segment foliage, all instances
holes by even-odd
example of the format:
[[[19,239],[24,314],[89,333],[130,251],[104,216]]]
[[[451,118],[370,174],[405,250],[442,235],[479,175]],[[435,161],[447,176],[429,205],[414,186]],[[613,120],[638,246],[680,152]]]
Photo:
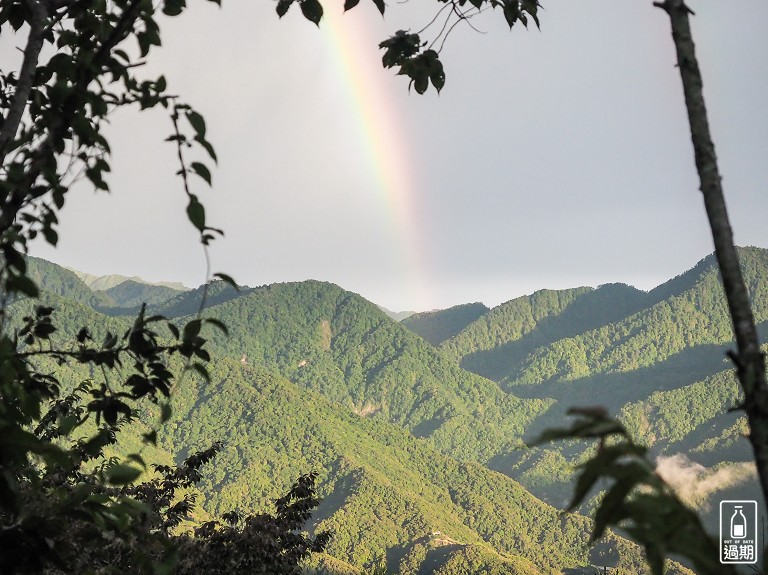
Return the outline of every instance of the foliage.
[[[318,508],[319,527],[336,532],[327,552],[357,567],[432,531],[433,526],[465,545],[485,540],[499,553],[519,555],[539,566],[557,557],[560,566],[587,564],[578,547],[586,542],[576,525],[555,529],[557,513],[532,507],[516,511],[512,502],[530,497],[518,487],[502,497],[509,479],[485,469],[486,478],[455,472],[455,458],[478,461],[515,478],[554,505],[564,501],[571,476],[569,462],[586,459],[585,449],[568,443],[556,451],[520,450],[519,436],[558,421],[558,412],[532,413],[534,419],[521,418],[525,403],[516,403],[484,379],[467,376],[440,353],[387,318],[375,306],[330,284],[306,282],[244,289],[207,310],[226,321],[232,334],[226,340],[215,333],[210,341],[218,359],[210,368],[210,383],[190,377],[174,397],[174,416],[159,433],[159,444],[169,449],[202,449],[210,437],[219,437],[227,443],[217,465],[200,483],[208,511],[220,515],[242,505],[262,510],[306,468],[318,470],[319,490],[327,502]],[[736,403],[733,385],[724,385],[722,394],[708,393],[708,374],[726,369],[724,362],[703,362],[695,355],[692,362],[671,370],[663,363],[654,377],[641,370],[633,380],[620,373],[598,390],[585,392],[575,385],[575,394],[593,393],[622,405],[636,392],[627,413],[654,406],[648,417],[652,429],[660,429],[656,447],[669,447],[660,434],[668,428],[672,438],[694,447],[712,435],[709,426],[722,410]],[[427,429],[424,425],[410,427],[447,399],[449,405],[441,424],[421,441],[394,430],[394,423],[414,434]],[[532,530],[537,516],[542,527],[559,534],[543,545],[550,559],[535,549],[542,544],[516,535],[519,531]],[[759,290],[766,280],[761,258],[756,258],[753,282]],[[426,395],[406,395],[412,381],[429,382]],[[694,279],[677,287],[685,292],[697,288],[696,278],[712,273],[697,267]],[[507,406],[507,424],[487,408],[498,402]],[[366,470],[350,484],[347,479],[356,468]],[[666,379],[674,388],[664,392],[655,391]],[[729,375],[722,371],[712,381],[727,383]],[[57,299],[61,314],[74,305]],[[390,477],[400,478],[397,491],[386,483]],[[575,396],[557,396],[561,404],[573,403]],[[690,411],[699,423],[692,427],[685,414]],[[625,562],[638,555],[625,548]],[[572,558],[560,559],[567,548]],[[710,347],[701,351],[712,357]],[[639,558],[632,569],[639,571]]]
[[[222,322],[197,315],[181,325],[147,313],[144,305],[133,307],[134,320],[99,321],[107,330],[71,324],[84,310],[76,305],[62,312],[66,329],[60,330],[51,307],[40,298],[42,286],[48,290],[45,300],[79,291],[78,303],[98,309],[136,304],[135,293],[94,294],[74,276],[26,258],[28,243],[38,236],[56,246],[58,215],[73,184],[84,179],[97,190],[108,191],[110,146],[102,131],[110,114],[124,107],[167,109],[171,132],[167,140],[176,147],[183,192],[187,195],[187,218],[196,229],[204,250],[221,231],[210,226],[190,175],[211,186],[211,171],[201,158],[186,159],[191,150],[216,162],[203,117],[168,91],[166,78],[144,79],[137,75],[153,48],[161,44],[157,10],[170,17],[179,16],[187,6],[183,0],[166,0],[158,5],[142,0],[95,2],[11,1],[0,1],[0,27],[3,33],[26,32],[26,43],[19,72],[0,70],[0,369],[0,565],[3,573],[51,572],[169,572],[176,563],[178,547],[194,562],[219,561],[231,572],[251,571],[256,563],[276,573],[293,573],[310,550],[322,550],[328,535],[308,539],[298,532],[316,503],[313,475],[303,476],[288,494],[278,500],[277,514],[249,515],[225,525],[210,521],[195,536],[177,537],[170,533],[193,505],[189,493],[176,501],[180,489],[192,488],[201,479],[198,468],[211,459],[220,446],[188,457],[181,467],[158,467],[159,478],[134,484],[148,470],[143,455],[157,443],[157,428],[171,416],[170,400],[177,371],[193,371],[205,379],[210,358],[203,335],[209,326],[226,332]],[[143,446],[131,453],[113,444],[123,428],[140,429]],[[155,426],[139,425],[139,418],[157,417]],[[213,274],[227,284],[237,287],[228,275]],[[194,567],[180,563],[179,572],[196,572]],[[121,456],[107,458],[112,448]]]
[[[608,480],[606,490],[594,515],[593,541],[599,540],[610,526],[615,526],[635,541],[644,546],[647,559],[653,575],[663,575],[665,558],[672,554],[681,556],[691,561],[700,575],[735,573],[732,566],[720,564],[718,545],[706,532],[697,514],[682,503],[673,491],[654,470],[654,465],[647,459],[647,449],[635,443],[623,425],[608,416],[603,408],[572,408],[569,413],[577,417],[569,428],[549,429],[538,438],[537,443],[565,439],[597,439],[599,443],[596,453],[580,466],[570,510],[576,508],[601,480]]]
[[[119,427],[133,420],[140,402],[145,399],[161,407],[161,422],[170,416],[168,404],[160,401],[170,396],[173,375],[166,367],[166,359],[177,354],[189,359],[207,354],[202,348],[205,340],[198,335],[202,321],[190,322],[182,335],[174,325],[166,324],[176,341],[162,345],[156,326],[163,320],[158,317],[145,318],[143,308],[130,328],[121,336],[107,332],[99,345],[86,327],[80,329],[70,348],[52,347],[51,342],[56,329],[52,320],[53,309],[39,304],[32,314],[22,318],[22,325],[11,339],[5,335],[6,346],[0,359],[2,395],[0,427],[0,450],[3,470],[0,494],[0,516],[3,526],[0,536],[0,548],[14,550],[12,560],[21,572],[35,570],[44,563],[63,565],[74,555],[70,550],[74,537],[68,528],[71,517],[85,518],[84,536],[93,538],[92,530],[112,532],[119,538],[132,536],[127,528],[140,510],[129,497],[104,497],[103,488],[130,483],[141,475],[145,462],[139,453],[130,454],[124,463],[111,463],[101,460],[103,449],[113,442]],[[88,378],[62,399],[60,382],[54,374],[36,369],[36,361],[40,356],[61,365],[72,363],[119,374],[127,365],[131,371],[117,386],[106,377],[99,384]],[[144,439],[152,444],[156,441],[156,431],[149,431]],[[77,435],[89,428],[92,434],[81,437]]]
[[[473,322],[487,313],[489,309],[482,303],[473,303],[455,306],[446,310],[418,313],[410,316],[400,321],[403,325],[435,346],[456,335]]]
[[[425,93],[431,84],[439,94],[445,84],[446,76],[439,54],[449,34],[459,23],[468,23],[471,27],[471,19],[488,9],[498,10],[511,29],[518,21],[527,28],[529,18],[540,28],[538,13],[541,6],[537,0],[438,0],[443,6],[431,21],[421,31],[414,33],[408,30],[399,30],[378,45],[383,50],[382,63],[385,68],[397,68],[397,74],[407,76],[409,80],[409,87],[413,87],[419,94]],[[282,18],[294,4],[298,4],[304,17],[319,26],[324,10],[320,0],[278,0],[276,7],[277,15]],[[381,14],[385,15],[386,5],[384,0],[372,0]],[[344,11],[357,7],[359,0],[344,0]],[[438,29],[430,41],[424,41],[423,34],[431,28]]]
[[[244,517],[233,511],[223,516],[226,524],[216,521],[207,522],[194,529],[194,536],[184,535],[173,539],[180,559],[175,571],[180,575],[204,573],[227,575],[234,574],[251,575],[255,573],[283,574],[288,575],[303,573],[301,563],[312,552],[322,552],[330,539],[329,532],[320,532],[312,539],[301,532],[312,511],[318,504],[314,486],[316,474],[312,473],[300,477],[287,494],[275,500],[276,514],[249,514]]]

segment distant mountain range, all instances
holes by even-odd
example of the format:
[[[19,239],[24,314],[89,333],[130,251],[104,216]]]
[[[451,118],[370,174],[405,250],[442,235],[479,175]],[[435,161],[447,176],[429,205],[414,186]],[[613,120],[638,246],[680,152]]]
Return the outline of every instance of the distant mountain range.
[[[612,535],[595,554],[586,550],[589,520],[577,514],[561,515],[557,508],[570,496],[572,468],[588,453],[586,444],[551,445],[529,450],[522,442],[546,427],[563,424],[567,406],[604,404],[661,457],[670,480],[685,472],[692,502],[702,504],[709,496],[748,496],[755,486],[743,418],[726,410],[739,402],[739,391],[723,354],[731,344],[730,325],[714,260],[710,255],[692,269],[647,293],[622,284],[540,291],[490,309],[477,303],[411,316],[398,323],[376,305],[335,285],[310,281],[236,290],[219,282],[208,286],[205,314],[225,321],[231,335],[207,334],[213,358],[210,384],[185,375],[174,394],[174,418],[161,430],[161,447],[178,458],[219,438],[227,444],[202,485],[205,511],[216,515],[237,508],[263,509],[301,473],[317,470],[324,499],[309,528],[335,531],[326,555],[315,559],[314,568],[327,573],[359,573],[382,566],[392,573],[592,573],[609,550],[618,551],[621,567],[632,573],[645,572],[638,548]],[[127,324],[143,297],[151,312],[179,318],[197,313],[203,289],[162,292],[127,281],[96,292],[70,271],[30,257],[30,271],[60,315],[62,335],[75,333],[82,324],[112,329]],[[739,252],[761,331],[768,332],[768,250],[745,248]],[[689,572],[672,563],[671,573]]]
[[[94,275],[70,268],[65,268],[72,272],[94,291],[106,291],[126,282],[130,282],[152,286],[160,286],[169,288],[176,291],[186,291],[189,289],[180,282],[150,282],[137,276],[131,276],[131,277],[115,274],[100,276]]]

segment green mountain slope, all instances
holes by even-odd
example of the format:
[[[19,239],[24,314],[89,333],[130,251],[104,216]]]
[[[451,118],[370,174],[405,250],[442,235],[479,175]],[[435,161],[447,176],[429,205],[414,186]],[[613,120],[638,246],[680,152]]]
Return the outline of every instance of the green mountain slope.
[[[724,413],[741,399],[724,355],[732,336],[715,262],[709,256],[687,272],[647,293],[622,284],[557,291],[544,290],[488,310],[474,304],[397,322],[367,300],[332,284],[312,281],[235,290],[218,281],[208,286],[205,313],[228,324],[230,335],[208,334],[215,361],[209,386],[187,375],[175,396],[176,416],[162,439],[165,448],[183,455],[218,438],[229,443],[204,487],[206,510],[217,515],[237,505],[260,506],[282,493],[298,474],[318,469],[325,499],[317,515],[315,528],[332,528],[338,533],[327,556],[317,558],[315,566],[328,572],[353,572],[383,564],[396,573],[466,573],[470,572],[549,573],[586,568],[590,561],[582,548],[585,525],[579,517],[553,520],[557,513],[527,491],[561,507],[570,498],[572,468],[589,453],[585,444],[558,444],[527,450],[520,442],[547,427],[563,425],[568,406],[600,404],[619,416],[656,455],[691,466],[700,503],[713,493],[746,498],[753,486],[742,417]],[[55,291],[81,302],[69,304],[60,296],[49,295],[73,326],[82,318],[112,326],[91,308],[105,309],[85,287],[51,268],[40,276]],[[768,250],[749,248],[740,250],[761,333],[768,333]],[[203,287],[152,305],[152,311],[180,318],[198,313]],[[537,517],[554,536],[539,530],[530,517]],[[408,325],[428,335],[437,346],[408,329]],[[108,320],[123,326],[128,317]]]
[[[589,560],[585,547],[588,526],[585,519],[577,515],[562,516],[559,511],[532,497],[517,482],[474,463],[462,463],[437,451],[427,442],[416,438],[398,426],[378,418],[365,418],[317,394],[260,368],[225,359],[216,361],[210,385],[188,378],[175,395],[175,416],[162,433],[161,443],[169,450],[182,445],[195,450],[215,438],[224,440],[227,445],[201,487],[206,496],[205,507],[215,514],[246,506],[258,509],[267,506],[297,475],[310,469],[318,471],[323,499],[311,529],[331,529],[335,534],[327,551],[332,557],[358,569],[383,564],[393,573],[468,573],[482,565],[502,573],[559,573],[562,569],[588,566]],[[622,566],[634,573],[642,572],[639,552],[621,540],[612,538],[622,557]]]
[[[730,320],[717,269],[711,257],[704,260],[689,272],[670,282],[676,289],[672,292],[666,284],[649,293],[651,297],[665,292],[666,298],[620,321],[570,337],[564,338],[537,350],[528,357],[517,372],[506,377],[505,381],[510,384],[564,381],[605,373],[625,372],[652,366],[698,346],[707,345],[728,345],[732,339]],[[741,249],[740,254],[745,277],[753,304],[753,312],[758,323],[768,319],[768,251],[756,249]]]
[[[165,287],[178,291],[185,291],[189,289],[179,282],[149,282],[137,276],[127,276],[116,274],[111,274],[103,276],[98,276],[73,269],[67,269],[75,274],[91,289],[95,291],[106,291],[119,285],[124,282],[129,281],[146,285]]]
[[[133,280],[126,280],[108,289],[103,292],[113,300],[117,306],[124,307],[135,307],[139,306],[143,303],[152,304],[161,304],[171,299],[179,294],[179,290],[168,287],[137,282]]]
[[[214,281],[198,288],[180,293],[165,301],[152,306],[152,312],[171,318],[198,314],[203,300],[206,308],[246,295],[251,289],[244,285],[239,292],[222,281]]]
[[[95,308],[103,308],[116,305],[115,301],[107,294],[92,291],[75,273],[62,267],[42,259],[29,256],[27,259],[28,273],[31,279],[37,284],[41,291],[65,297],[73,301]]]
[[[461,369],[455,363],[361,297],[331,284],[309,281],[258,288],[208,309],[208,313],[225,322],[229,328],[230,337],[217,336],[213,341],[217,353],[265,367],[362,415],[375,417],[399,424],[418,437],[428,437],[439,448],[455,456],[481,461],[516,447],[527,424],[547,407],[547,402],[537,399],[523,400],[501,390],[497,384]]]
[[[481,303],[470,303],[456,306],[443,310],[415,314],[405,319],[401,323],[410,330],[419,335],[435,346],[454,336],[489,311],[488,307]]]
[[[646,298],[646,294],[634,288],[621,284],[608,284],[597,289],[585,288],[558,291],[542,290],[530,296],[521,297],[496,307],[452,338],[443,343],[441,347],[459,359],[463,368],[497,381],[505,380],[531,352],[544,345],[618,320],[639,309]]]
[[[526,428],[529,438],[548,427],[563,425],[568,407],[576,405],[601,405],[618,415],[659,455],[686,453],[695,462],[709,467],[728,461],[738,464],[752,460],[748,444],[740,434],[744,427],[743,418],[726,412],[741,400],[725,352],[732,341],[731,327],[714,258],[710,255],[687,272],[646,293],[616,284],[593,289],[543,292],[509,302],[491,311],[440,346],[468,370],[489,377],[519,397],[548,400],[550,407]],[[560,504],[568,499],[573,464],[586,454],[583,446],[550,446],[529,451],[521,457],[511,453],[494,458],[487,464],[515,478],[546,500]],[[768,250],[744,247],[739,252],[762,338],[768,335]],[[740,472],[743,488],[750,491],[751,478]]]

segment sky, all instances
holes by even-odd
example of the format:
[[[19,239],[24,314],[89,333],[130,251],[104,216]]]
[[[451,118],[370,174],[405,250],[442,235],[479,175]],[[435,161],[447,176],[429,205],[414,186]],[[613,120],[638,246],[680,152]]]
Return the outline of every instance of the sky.
[[[397,29],[421,30],[440,5],[436,2],[390,2],[383,20],[370,0],[342,15],[342,2],[325,2],[326,15],[319,29],[302,18],[297,6],[279,21],[271,1],[197,3],[180,18],[161,20],[164,46],[141,71],[149,77],[164,73],[171,89],[204,115],[219,159],[211,189],[196,181],[194,190],[206,205],[209,224],[226,230],[211,248],[212,272],[226,272],[249,286],[308,279],[331,281],[392,310],[426,310],[482,300],[489,307],[536,290],[622,282],[647,290],[688,269],[713,250],[698,185],[667,16],[648,0],[542,0],[541,29],[507,28],[500,11],[490,11],[451,32],[441,52],[448,80],[441,94],[408,92],[408,80],[382,68],[378,43]],[[116,273],[197,286],[205,280],[205,258],[184,212],[186,200],[178,177],[174,146],[163,142],[172,126],[162,110],[138,114],[132,110],[116,114],[107,133],[112,147],[111,194],[96,193],[86,185],[74,189],[61,215],[60,241],[56,250],[36,241],[30,253],[96,275]],[[765,40],[768,3],[758,0],[725,3],[692,0],[694,32],[714,138],[737,244],[768,247],[768,45]]]

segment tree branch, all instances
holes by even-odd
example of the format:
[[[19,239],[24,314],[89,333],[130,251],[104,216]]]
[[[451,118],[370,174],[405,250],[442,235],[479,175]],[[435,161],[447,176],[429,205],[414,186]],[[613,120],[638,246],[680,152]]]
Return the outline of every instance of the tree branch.
[[[15,137],[29,98],[40,52],[44,42],[45,23],[48,18],[48,12],[46,7],[42,2],[35,0],[25,0],[32,13],[30,24],[30,30],[18,79],[16,85],[16,89],[7,114],[0,130],[0,165],[4,162],[8,145]]]
[[[27,172],[24,185],[14,187],[0,210],[0,235],[4,235],[13,224],[18,213],[29,199],[29,193],[46,165],[50,163],[50,153],[54,147],[54,142],[63,137],[71,124],[75,103],[75,99],[69,99],[61,112],[48,128],[46,136],[37,151],[32,154],[33,158]],[[99,48],[89,64],[80,63],[81,67],[78,79],[72,93],[82,93],[99,73],[100,67],[116,45],[129,34],[140,14],[142,0],[132,0],[131,4],[125,8],[109,36]],[[27,1],[42,9],[42,5],[34,0]],[[26,106],[26,99],[21,99],[21,106]],[[4,154],[0,154],[0,159],[4,159]]]
[[[768,501],[768,387],[766,380],[764,355],[761,351],[748,293],[743,277],[727,212],[714,146],[710,132],[703,94],[703,84],[690,28],[689,15],[693,13],[682,0],[667,0],[653,4],[666,11],[670,18],[672,31],[684,93],[700,186],[714,242],[716,256],[722,279],[737,345],[737,353],[732,356],[737,366],[737,374],[744,393],[744,403],[750,426],[749,440],[752,444],[764,498]]]

